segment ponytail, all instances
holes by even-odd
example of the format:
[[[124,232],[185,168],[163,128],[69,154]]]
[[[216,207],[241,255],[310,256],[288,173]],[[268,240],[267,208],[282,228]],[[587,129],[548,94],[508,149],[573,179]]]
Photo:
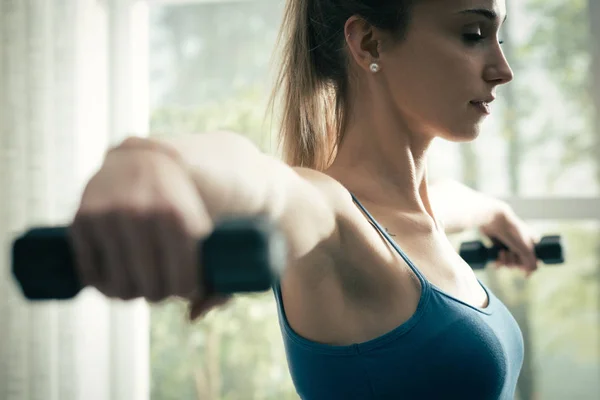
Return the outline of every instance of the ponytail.
[[[397,31],[404,25],[406,14],[403,9],[409,0],[391,0],[375,6],[364,0],[287,0],[279,38],[281,49],[280,68],[271,99],[271,109],[277,101],[281,102],[281,126],[278,139],[284,161],[291,166],[306,167],[322,171],[328,168],[334,158],[347,123],[348,113],[348,58],[345,46],[344,25],[347,19],[356,14],[361,16],[374,26]]]

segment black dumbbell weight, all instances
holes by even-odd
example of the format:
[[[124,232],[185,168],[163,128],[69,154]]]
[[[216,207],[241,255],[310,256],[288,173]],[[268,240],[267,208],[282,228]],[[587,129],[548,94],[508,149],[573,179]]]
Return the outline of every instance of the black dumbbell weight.
[[[197,243],[204,274],[204,284],[212,291],[224,294],[230,294],[242,292],[261,292],[269,289],[285,265],[287,256],[285,240],[281,232],[265,218],[259,217],[238,218],[221,221],[208,238]],[[73,267],[73,257],[66,227],[32,228],[14,241],[12,251],[12,271],[25,297],[31,300],[61,300],[74,298],[83,288]]]
[[[487,248],[481,241],[469,241],[461,244],[459,254],[473,269],[484,269],[488,262],[497,259],[500,251],[508,248],[502,244],[497,244]],[[546,264],[551,265],[564,263],[563,248],[560,235],[549,235],[543,237],[535,246],[535,253],[537,258]]]

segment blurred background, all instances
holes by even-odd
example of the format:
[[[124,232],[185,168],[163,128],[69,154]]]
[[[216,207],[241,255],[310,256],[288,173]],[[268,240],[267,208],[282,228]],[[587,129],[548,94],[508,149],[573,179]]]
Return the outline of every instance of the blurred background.
[[[281,0],[0,0],[0,231],[2,247],[0,290],[0,400],[27,399],[171,400],[298,399],[289,377],[272,293],[241,297],[195,324],[186,323],[185,305],[175,301],[149,306],[143,302],[108,301],[89,289],[69,303],[25,304],[9,273],[10,241],[28,226],[66,223],[75,211],[82,186],[98,166],[107,147],[132,134],[144,136],[201,132],[227,128],[247,135],[265,151],[276,155],[273,120],[266,107],[275,71],[274,48],[285,2]],[[525,281],[518,272],[488,269],[478,274],[510,308],[522,328],[527,350],[517,394],[519,400],[600,399],[600,40],[600,2],[593,0],[507,0],[509,17],[502,31],[505,52],[516,74],[513,84],[502,87],[482,136],[470,144],[435,143],[429,160],[432,176],[455,178],[475,188],[507,200],[538,234],[562,234],[566,250],[566,265],[545,267]],[[476,231],[451,237],[454,244],[480,237]]]

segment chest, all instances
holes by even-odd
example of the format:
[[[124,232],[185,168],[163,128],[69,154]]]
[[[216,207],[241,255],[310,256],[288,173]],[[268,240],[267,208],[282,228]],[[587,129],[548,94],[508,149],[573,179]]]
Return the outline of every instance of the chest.
[[[409,269],[410,273],[422,275],[424,279],[440,291],[475,307],[483,308],[487,307],[489,300],[487,294],[479,282],[474,272],[466,262],[459,255],[445,235],[435,233],[428,235],[406,235],[393,237],[394,244],[388,243],[390,247],[398,253],[399,265],[404,268],[403,262]],[[400,253],[404,254],[407,259],[403,258]],[[394,243],[401,251],[395,248]]]

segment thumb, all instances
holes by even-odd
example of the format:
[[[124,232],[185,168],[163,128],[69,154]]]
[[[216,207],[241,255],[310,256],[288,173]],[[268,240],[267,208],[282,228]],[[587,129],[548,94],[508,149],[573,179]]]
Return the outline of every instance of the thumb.
[[[209,311],[214,308],[226,304],[231,298],[231,296],[221,295],[212,295],[205,298],[196,298],[191,300],[189,307],[189,320],[194,321],[199,318],[205,315]]]

